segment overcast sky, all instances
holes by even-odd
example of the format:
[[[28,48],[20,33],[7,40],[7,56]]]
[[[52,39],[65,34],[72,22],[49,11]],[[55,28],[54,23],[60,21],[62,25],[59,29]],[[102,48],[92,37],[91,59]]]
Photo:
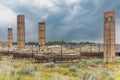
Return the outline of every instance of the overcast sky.
[[[0,40],[5,41],[7,41],[7,29],[8,27],[12,27],[13,28],[14,40],[15,42],[17,40],[16,35],[17,37],[16,27],[17,29],[17,24],[16,20],[17,20],[16,16],[20,14],[26,15],[25,16],[26,42],[31,41],[37,41],[38,39],[38,22],[43,21],[47,22],[46,23],[46,35],[47,41],[54,41],[59,40],[70,41],[74,41],[78,42],[83,41],[102,42],[103,42],[103,13],[106,11],[115,11],[116,15],[116,42],[119,43],[120,43],[120,0],[0,0]]]

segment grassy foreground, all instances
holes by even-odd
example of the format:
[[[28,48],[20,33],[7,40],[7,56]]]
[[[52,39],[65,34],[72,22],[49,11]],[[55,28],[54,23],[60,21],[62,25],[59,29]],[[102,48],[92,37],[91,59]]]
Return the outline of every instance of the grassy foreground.
[[[42,63],[44,64],[31,63],[35,60],[32,59],[14,60],[10,57],[1,56],[0,59],[0,80],[120,80],[120,63],[102,63],[102,60],[98,59],[87,59],[82,60],[78,63],[55,63],[57,64],[50,62],[52,63]]]

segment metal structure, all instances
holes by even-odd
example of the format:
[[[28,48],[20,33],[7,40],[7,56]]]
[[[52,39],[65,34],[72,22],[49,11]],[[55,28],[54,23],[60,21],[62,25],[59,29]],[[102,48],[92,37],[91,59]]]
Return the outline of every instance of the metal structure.
[[[104,62],[111,62],[115,60],[115,12],[111,11],[107,11],[109,12],[104,12]]]
[[[21,49],[25,48],[25,16],[23,15],[18,15],[17,18],[17,50],[21,50]]]

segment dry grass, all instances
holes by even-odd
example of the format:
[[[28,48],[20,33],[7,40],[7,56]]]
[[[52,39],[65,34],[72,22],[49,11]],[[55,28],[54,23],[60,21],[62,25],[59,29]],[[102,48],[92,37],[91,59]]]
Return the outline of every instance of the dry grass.
[[[27,60],[29,59],[19,60],[21,59],[16,60],[12,60],[12,57],[5,57],[3,56],[0,61],[0,80],[81,80],[85,80],[86,77],[84,77],[85,76],[89,76],[86,78],[91,78],[89,79],[96,78],[98,80],[120,80],[120,63],[102,63],[101,61],[97,59],[85,60],[81,60],[81,62],[79,63],[74,63],[76,64],[71,63],[67,64],[66,63],[56,64],[51,63],[37,64],[30,62],[34,60],[31,59]],[[52,68],[51,66],[52,64]],[[88,72],[90,73],[87,73]]]

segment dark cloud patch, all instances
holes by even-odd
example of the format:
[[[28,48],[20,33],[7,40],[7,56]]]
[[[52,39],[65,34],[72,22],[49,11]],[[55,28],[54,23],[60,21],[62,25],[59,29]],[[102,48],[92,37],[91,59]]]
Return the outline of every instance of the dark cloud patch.
[[[88,2],[81,4],[81,6],[85,9],[91,9],[96,7],[93,2],[89,0]]]
[[[65,1],[60,1],[59,3],[55,4],[55,7],[51,8],[51,7],[46,8],[42,7],[38,7],[38,8],[32,5],[30,7],[30,4],[25,5],[25,4],[10,8],[15,12],[18,13],[25,14],[26,18],[26,40],[29,41],[37,41],[38,33],[38,22],[41,21],[45,21],[46,23],[46,31],[47,41],[65,40],[66,41],[90,41],[103,42],[103,29],[104,25],[103,14],[105,11],[111,11],[111,10],[116,12],[116,25],[118,25],[120,21],[120,1],[108,0],[97,1],[93,0],[82,0],[84,1],[73,4],[68,3],[70,4],[65,3]],[[5,35],[8,33],[4,34],[3,33],[1,40],[6,40]],[[6,30],[4,29],[0,29],[0,34]],[[120,26],[116,26],[117,30],[119,27]],[[54,8],[56,9],[53,9]]]
[[[82,41],[80,40],[86,40],[90,41],[88,40],[92,41],[93,39],[93,41],[97,40],[95,41],[101,41],[99,42],[103,41],[103,26],[104,28],[103,21],[103,12],[108,11],[108,9],[111,10],[115,11],[116,13],[118,12],[119,14],[119,10],[116,10],[118,6],[115,5],[119,3],[113,3],[114,2],[112,1],[111,1],[107,4],[111,4],[112,2],[113,4],[113,6],[109,5],[105,5],[106,3],[107,2],[102,3],[99,8],[95,8],[97,7],[93,8],[89,7],[90,8],[85,15],[84,13],[83,15],[82,13],[81,11],[80,14],[80,15],[77,16],[73,19],[71,23],[75,23],[74,25],[74,26],[78,26],[76,23],[77,22],[79,22],[79,25],[80,26],[80,24],[84,24],[81,26],[81,28],[77,29],[77,30],[73,28],[73,29],[68,32],[68,36],[72,36],[66,39],[67,40],[74,40],[74,39]],[[91,5],[88,5],[87,7],[87,4],[89,4],[89,2],[87,3],[86,4],[87,8],[89,6]],[[82,15],[83,16],[79,16],[81,15],[82,14]],[[87,9],[86,7],[85,9]],[[84,6],[83,7],[84,9]],[[74,21],[75,19],[75,22]]]

